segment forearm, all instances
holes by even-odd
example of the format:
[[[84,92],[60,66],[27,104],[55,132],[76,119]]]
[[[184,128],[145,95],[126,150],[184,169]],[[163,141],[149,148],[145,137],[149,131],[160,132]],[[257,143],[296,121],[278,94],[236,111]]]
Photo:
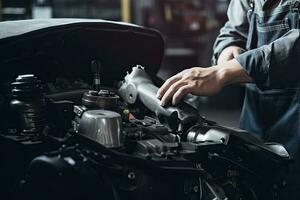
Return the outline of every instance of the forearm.
[[[225,62],[222,63],[215,66],[217,68],[219,75],[218,75],[223,85],[224,86],[237,83],[248,83],[252,82],[252,78],[251,78],[240,64],[236,59],[232,59],[232,60]]]
[[[239,30],[232,27],[226,27],[226,26],[222,28],[219,36],[217,37],[213,47],[213,64],[217,64],[217,62],[221,54],[226,48],[234,46],[242,49],[246,49],[246,42],[247,40],[245,35],[242,35],[244,31]]]
[[[215,44],[214,42],[213,63],[216,64],[218,59],[218,58],[223,50],[228,47],[232,46],[236,46],[245,49],[247,39],[248,29],[249,26],[246,14],[249,9],[249,6],[248,1],[232,0],[229,5],[227,14],[228,16],[228,21],[220,31],[220,33],[216,39]]]
[[[217,63],[215,64],[220,64],[222,63],[238,57],[241,53],[245,52],[245,49],[241,48],[237,46],[230,46],[226,48],[222,51],[217,60]]]

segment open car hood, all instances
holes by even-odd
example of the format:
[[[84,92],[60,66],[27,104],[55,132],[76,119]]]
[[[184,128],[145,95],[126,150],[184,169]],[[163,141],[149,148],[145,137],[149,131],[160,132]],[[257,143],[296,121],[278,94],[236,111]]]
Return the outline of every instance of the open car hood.
[[[101,82],[102,86],[112,86],[115,82],[123,79],[126,73],[133,65],[140,64],[146,67],[146,71],[150,74],[156,74],[160,66],[163,54],[164,45],[162,37],[158,31],[130,24],[99,20],[73,19],[49,19],[45,20],[29,20],[5,22],[0,22],[0,91],[4,91],[8,89],[8,84],[14,80],[20,74],[24,74],[33,73],[43,81],[52,83],[56,81],[57,77],[75,78],[79,77],[88,83],[92,82],[93,76],[91,69],[91,60],[99,60],[101,64]]]

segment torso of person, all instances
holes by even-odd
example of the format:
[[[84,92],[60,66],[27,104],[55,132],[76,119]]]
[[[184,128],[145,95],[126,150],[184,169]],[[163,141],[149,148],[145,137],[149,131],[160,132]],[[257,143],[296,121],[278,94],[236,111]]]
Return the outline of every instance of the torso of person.
[[[289,185],[292,185],[298,188],[293,190],[290,194],[294,196],[288,199],[300,199],[300,194],[294,194],[296,190],[300,190],[300,160],[300,133],[300,112],[299,101],[300,91],[298,86],[289,88],[260,90],[255,84],[247,84],[245,99],[241,116],[240,127],[247,130],[261,138],[267,142],[277,142],[283,144],[295,159],[295,163],[292,167],[291,173],[292,175],[289,181]],[[299,16],[300,2],[297,0],[255,0],[253,8],[248,11],[247,16],[250,24],[254,24],[249,29],[247,48],[252,49],[272,42],[281,37],[290,30],[299,28]],[[290,64],[299,65],[298,61],[289,60]]]

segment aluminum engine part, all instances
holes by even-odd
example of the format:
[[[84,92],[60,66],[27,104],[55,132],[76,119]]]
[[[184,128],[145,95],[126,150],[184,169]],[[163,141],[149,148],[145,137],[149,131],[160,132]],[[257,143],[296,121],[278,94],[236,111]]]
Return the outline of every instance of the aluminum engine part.
[[[79,129],[79,133],[84,136],[88,137],[88,138],[109,148],[121,147],[123,144],[123,138],[121,130],[122,126],[121,116],[117,113],[112,111],[102,110],[91,110],[84,112],[80,121]]]

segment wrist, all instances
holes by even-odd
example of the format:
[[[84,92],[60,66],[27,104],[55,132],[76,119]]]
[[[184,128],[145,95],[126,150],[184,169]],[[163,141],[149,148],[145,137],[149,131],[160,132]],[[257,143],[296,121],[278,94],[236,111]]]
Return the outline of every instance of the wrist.
[[[224,62],[215,66],[213,67],[215,67],[217,71],[217,75],[219,80],[223,85],[224,86],[236,83],[243,83],[252,82],[252,80],[244,69],[239,63],[236,59],[232,59],[232,60]]]

